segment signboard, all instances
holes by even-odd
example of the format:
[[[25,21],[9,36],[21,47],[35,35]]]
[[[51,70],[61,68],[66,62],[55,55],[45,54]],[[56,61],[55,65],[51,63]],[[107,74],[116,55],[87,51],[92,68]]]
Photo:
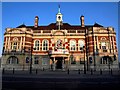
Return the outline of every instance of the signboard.
[[[68,50],[66,49],[57,49],[56,51],[52,50],[51,49],[50,54],[69,54]]]

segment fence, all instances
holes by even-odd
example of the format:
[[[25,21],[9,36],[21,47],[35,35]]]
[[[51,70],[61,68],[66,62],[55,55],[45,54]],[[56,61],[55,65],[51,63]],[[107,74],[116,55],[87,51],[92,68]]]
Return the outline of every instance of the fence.
[[[40,74],[57,74],[61,75],[59,74],[70,75],[120,75],[120,70],[112,70],[114,69],[104,70],[100,69],[96,71],[95,71],[92,69],[88,71],[77,69],[79,70],[69,70],[71,69],[63,70],[54,70],[56,71],[50,70],[45,70],[44,67],[41,71],[41,69],[27,70],[17,70],[14,68],[11,70],[5,70],[5,68],[2,69],[2,73],[3,75],[6,74],[35,74],[33,75],[37,74],[35,75]]]

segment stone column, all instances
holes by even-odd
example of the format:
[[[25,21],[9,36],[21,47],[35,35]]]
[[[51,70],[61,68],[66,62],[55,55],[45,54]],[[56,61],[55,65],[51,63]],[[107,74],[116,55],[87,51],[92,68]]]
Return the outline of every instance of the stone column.
[[[20,50],[22,50],[22,35],[21,37],[20,46]]]
[[[10,50],[10,37],[9,35],[8,46],[8,50]]]
[[[7,43],[8,39],[6,36],[5,48],[5,52],[7,49],[8,41]]]
[[[23,44],[23,48],[25,48],[25,37],[24,35]]]
[[[112,37],[113,45],[113,54],[115,51],[115,46],[114,41],[114,37]]]

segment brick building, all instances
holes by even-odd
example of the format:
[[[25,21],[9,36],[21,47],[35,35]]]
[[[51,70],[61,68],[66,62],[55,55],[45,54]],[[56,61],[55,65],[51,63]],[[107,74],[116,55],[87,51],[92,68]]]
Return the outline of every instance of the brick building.
[[[34,26],[27,26],[23,24],[15,28],[6,28],[6,30],[4,34],[4,44],[2,56],[2,67],[9,69],[15,68],[18,69],[28,69],[32,66],[32,69],[43,69],[41,68],[48,69],[52,69],[54,70],[59,69],[63,70],[64,69],[68,69],[68,68],[73,70],[80,69],[88,69],[86,70],[95,69],[109,69],[113,68],[114,69],[118,69],[118,54],[116,40],[116,33],[113,27],[103,27],[103,26],[96,23],[93,25],[85,25],[84,20],[84,16],[81,16],[80,19],[81,25],[71,25],[67,23],[64,23],[62,18],[63,16],[60,11],[60,7],[59,10],[57,14],[56,15],[56,23],[52,23],[47,26],[42,26],[38,25],[39,21],[39,17],[37,16],[35,17],[35,21]]]

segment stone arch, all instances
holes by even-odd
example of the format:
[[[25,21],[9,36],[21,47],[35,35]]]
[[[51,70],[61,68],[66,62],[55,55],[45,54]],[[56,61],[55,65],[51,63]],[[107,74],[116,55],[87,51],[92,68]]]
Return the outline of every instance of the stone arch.
[[[17,57],[15,56],[10,56],[7,60],[7,62],[5,63],[10,64],[19,64],[19,61]]]
[[[111,57],[109,56],[104,56],[100,58],[100,64],[112,64],[113,61]]]

